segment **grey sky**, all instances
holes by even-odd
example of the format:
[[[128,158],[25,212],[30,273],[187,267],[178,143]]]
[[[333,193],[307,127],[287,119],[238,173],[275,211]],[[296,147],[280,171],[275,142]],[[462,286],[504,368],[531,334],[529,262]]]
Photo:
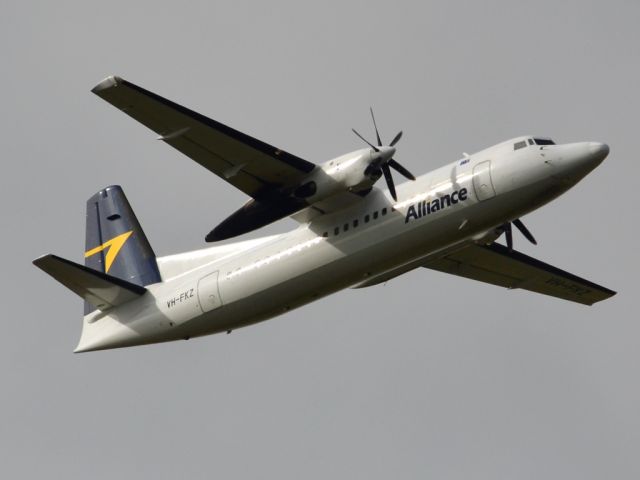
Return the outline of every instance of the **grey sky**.
[[[0,473],[3,478],[258,478],[637,479],[640,475],[639,328],[636,311],[639,263],[636,195],[640,66],[640,4],[636,1],[586,2],[237,2],[5,2],[0,11],[0,56],[3,60],[0,125],[4,169],[0,180],[3,211],[3,332],[0,338]],[[72,355],[80,330],[81,302],[29,263],[49,251],[81,262],[84,239],[84,201],[108,183],[122,184],[156,252],[160,255],[202,247],[205,233],[244,201],[243,195],[160,141],[151,133],[88,91],[108,74],[116,74],[315,163],[362,146],[349,129],[354,126],[372,139],[368,107],[373,104],[384,140],[404,130],[397,157],[413,173],[423,172],[512,136],[531,133],[551,136],[560,142],[592,140],[610,143],[611,156],[574,190],[525,219],[540,245],[532,248],[518,234],[516,248],[620,292],[614,299],[590,308],[517,291],[508,291],[428,271],[415,271],[384,286],[343,292],[265,323],[225,335],[148,347]],[[270,230],[283,231],[294,223],[281,222]]]

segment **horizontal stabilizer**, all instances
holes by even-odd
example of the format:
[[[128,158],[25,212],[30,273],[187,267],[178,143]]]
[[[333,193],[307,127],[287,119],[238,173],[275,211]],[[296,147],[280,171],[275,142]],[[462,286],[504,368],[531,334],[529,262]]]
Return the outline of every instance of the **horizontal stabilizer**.
[[[33,264],[48,274],[98,309],[104,311],[140,297],[146,292],[145,288],[54,255],[50,254],[34,260]]]

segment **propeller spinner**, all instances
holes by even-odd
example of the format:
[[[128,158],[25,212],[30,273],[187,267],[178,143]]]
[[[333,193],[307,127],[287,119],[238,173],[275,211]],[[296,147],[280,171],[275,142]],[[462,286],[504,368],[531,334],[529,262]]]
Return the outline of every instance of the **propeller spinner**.
[[[370,175],[379,177],[384,175],[390,193],[394,200],[397,200],[396,190],[391,172],[391,168],[395,170],[406,178],[414,181],[416,177],[405,168],[392,158],[396,151],[395,146],[402,136],[402,130],[397,134],[388,146],[383,146],[377,126],[372,108],[370,108],[371,115],[375,130],[377,142],[377,146],[373,145],[354,129],[351,130],[378,154],[374,156],[372,161],[367,170]]]

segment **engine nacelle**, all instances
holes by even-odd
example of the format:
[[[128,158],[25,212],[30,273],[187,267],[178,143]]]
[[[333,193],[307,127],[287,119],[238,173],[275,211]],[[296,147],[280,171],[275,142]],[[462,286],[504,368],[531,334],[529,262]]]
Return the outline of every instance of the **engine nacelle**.
[[[217,226],[205,237],[206,241],[215,241],[224,240],[256,229],[297,212],[314,203],[344,192],[366,194],[382,174],[382,170],[395,152],[395,147],[380,146],[370,149],[361,149],[336,158],[318,166],[296,186],[283,189],[261,197],[252,199]]]
[[[356,193],[369,190],[381,176],[381,170],[377,165],[381,156],[379,152],[368,149],[361,149],[333,159],[321,165],[294,191],[294,195],[305,200],[309,203],[314,203],[336,194],[347,191]]]

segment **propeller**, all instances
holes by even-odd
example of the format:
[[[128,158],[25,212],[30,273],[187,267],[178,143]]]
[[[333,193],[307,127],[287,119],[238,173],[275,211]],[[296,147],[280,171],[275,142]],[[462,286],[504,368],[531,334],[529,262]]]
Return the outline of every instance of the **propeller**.
[[[537,242],[531,233],[523,223],[520,219],[516,219],[511,222],[508,222],[502,225],[502,230],[504,231],[507,243],[507,246],[510,252],[513,251],[513,243],[512,224],[521,232],[523,236],[533,244],[537,246]]]
[[[370,111],[376,135],[377,146],[373,145],[352,127],[353,132],[376,152],[381,153],[379,161],[370,165],[370,173],[378,177],[384,175],[388,188],[393,199],[397,201],[397,195],[391,171],[392,168],[409,180],[415,180],[415,176],[391,157],[395,152],[395,146],[402,137],[402,130],[397,134],[387,147],[383,146],[372,108],[370,106]]]

